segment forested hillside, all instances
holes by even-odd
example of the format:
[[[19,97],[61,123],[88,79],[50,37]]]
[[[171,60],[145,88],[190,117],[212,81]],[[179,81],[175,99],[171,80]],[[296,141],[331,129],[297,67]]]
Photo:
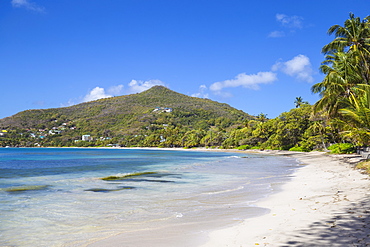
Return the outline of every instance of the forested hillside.
[[[163,132],[185,132],[198,130],[205,131],[214,128],[226,129],[232,126],[244,126],[245,122],[253,117],[228,105],[205,99],[187,96],[170,90],[162,86],[155,86],[148,90],[137,94],[102,99],[69,107],[61,108],[37,110],[28,110],[0,120],[0,129],[6,131],[0,139],[2,146],[12,146],[16,145],[25,146],[39,145],[48,146],[95,145],[114,144],[129,145],[142,145],[155,146],[161,143],[167,146],[182,146],[182,144],[172,142],[166,144]],[[79,142],[82,135],[90,135],[88,142]]]

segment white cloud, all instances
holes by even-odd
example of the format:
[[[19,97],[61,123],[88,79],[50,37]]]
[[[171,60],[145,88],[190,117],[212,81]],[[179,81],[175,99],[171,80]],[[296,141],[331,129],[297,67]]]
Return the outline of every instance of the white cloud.
[[[268,36],[268,37],[275,38],[283,37],[285,36],[285,32],[281,31],[275,31],[271,32]]]
[[[301,54],[288,61],[284,62],[279,62],[275,64],[272,68],[273,71],[280,70],[286,74],[290,76],[295,77],[300,80],[303,81],[308,82],[310,83],[314,81],[313,77],[312,76],[313,72],[312,67],[310,61],[308,57]]]
[[[135,80],[131,80],[131,81],[129,84],[129,92],[132,93],[139,93],[151,88],[152,87],[158,85],[166,86],[165,85],[165,83],[159,80],[151,80],[145,81]]]
[[[71,99],[66,103],[62,103],[61,102],[60,107],[68,107],[76,104],[74,100],[72,99]]]
[[[112,95],[106,94],[104,88],[96,87],[93,89],[84,97],[83,102],[86,102],[96,100],[98,99],[112,97]]]
[[[122,85],[116,85],[118,86],[113,86],[109,88],[108,89],[107,91],[108,93],[113,95],[116,96],[121,94],[122,90],[125,87]]]
[[[267,84],[277,80],[277,76],[276,73],[270,72],[257,72],[259,73],[255,74],[248,75],[244,73],[239,74],[234,78],[236,79],[226,80],[221,82],[217,82],[213,83],[210,87],[210,91],[211,90],[215,92],[219,92],[224,88],[237,87],[242,86],[242,87],[251,89],[258,90],[260,84]]]
[[[303,22],[303,18],[299,16],[288,16],[284,14],[276,14],[276,20],[281,23],[284,27],[286,27],[294,29],[299,29],[303,27],[302,20]]]
[[[303,17],[297,16],[290,16],[283,14],[276,14],[276,19],[281,25],[285,30],[285,31],[278,31],[278,30],[270,32],[268,36],[270,38],[278,38],[286,36],[286,31],[291,33],[295,32],[295,30],[303,28]]]
[[[100,87],[96,87],[90,91],[87,95],[84,96],[83,101],[84,102],[96,100],[98,99],[111,97],[115,96],[120,95],[122,90],[124,86],[122,85],[118,85],[116,86],[112,86],[107,89],[107,94],[105,89]]]
[[[206,94],[207,89],[208,89],[206,85],[201,85],[198,90],[198,92],[191,95],[192,97],[205,98],[209,98],[209,96],[207,92]]]
[[[24,8],[35,11],[40,12],[44,12],[45,9],[44,8],[39,6],[34,3],[33,3],[28,0],[11,0],[11,3],[13,7],[18,8]]]

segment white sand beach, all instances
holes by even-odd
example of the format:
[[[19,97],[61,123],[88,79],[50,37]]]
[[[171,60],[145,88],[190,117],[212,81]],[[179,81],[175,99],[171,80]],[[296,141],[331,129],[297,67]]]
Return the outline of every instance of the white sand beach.
[[[251,246],[353,246],[370,246],[370,181],[368,175],[364,175],[358,170],[354,170],[352,162],[359,161],[351,155],[327,155],[316,152],[297,154],[290,154],[292,156],[298,158],[305,166],[298,170],[291,181],[282,186],[282,191],[260,201],[257,205],[271,210],[267,215],[246,220],[242,223],[233,227],[213,232],[209,235],[209,241],[201,247],[209,247],[226,246],[230,247]],[[289,155],[289,151],[276,153]]]

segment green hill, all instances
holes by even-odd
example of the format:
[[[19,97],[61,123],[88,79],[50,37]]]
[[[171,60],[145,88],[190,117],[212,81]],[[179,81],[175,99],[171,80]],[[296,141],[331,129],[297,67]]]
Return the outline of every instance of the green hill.
[[[0,129],[6,130],[8,139],[13,135],[13,140],[16,136],[20,140],[26,139],[19,145],[33,145],[33,141],[48,146],[72,145],[81,139],[81,135],[89,135],[95,140],[110,140],[114,138],[116,142],[121,142],[129,137],[135,137],[142,136],[141,139],[151,135],[155,134],[163,139],[164,130],[173,129],[183,132],[194,130],[206,131],[213,128],[227,129],[237,125],[241,125],[247,120],[253,117],[226,104],[210,100],[187,96],[173,91],[163,86],[155,86],[141,93],[102,99],[62,108],[23,111],[12,116],[0,120]],[[6,145],[5,137],[2,137],[2,146]]]

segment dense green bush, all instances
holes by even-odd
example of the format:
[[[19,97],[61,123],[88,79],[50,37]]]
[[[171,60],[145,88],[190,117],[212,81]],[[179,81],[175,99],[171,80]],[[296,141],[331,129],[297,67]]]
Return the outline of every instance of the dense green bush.
[[[250,149],[250,145],[242,145],[238,147],[235,149],[242,150]]]
[[[339,144],[334,144],[327,148],[331,151],[331,153],[341,154],[345,154],[354,153],[355,151],[355,147],[350,143],[337,143]]]
[[[293,151],[304,152],[309,152],[309,150],[303,147],[301,147],[295,146],[297,147],[293,147],[289,149],[289,151]]]

